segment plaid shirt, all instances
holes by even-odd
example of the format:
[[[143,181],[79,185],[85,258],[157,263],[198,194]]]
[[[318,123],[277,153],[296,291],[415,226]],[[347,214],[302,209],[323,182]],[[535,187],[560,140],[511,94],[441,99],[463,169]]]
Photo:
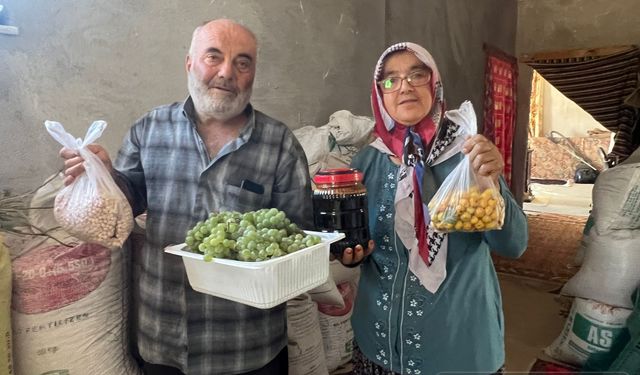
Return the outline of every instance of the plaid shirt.
[[[285,304],[263,310],[196,292],[189,285],[181,258],[163,252],[164,246],[184,242],[185,234],[197,221],[206,219],[210,211],[223,210],[247,211],[271,207],[283,210],[289,218],[303,228],[309,228],[312,222],[311,186],[306,157],[302,148],[289,129],[283,124],[248,106],[246,110],[248,121],[238,138],[225,145],[216,157],[211,157],[197,131],[192,100],[188,98],[184,103],[176,103],[154,109],[135,123],[126,137],[115,163],[120,183],[130,200],[136,214],[147,211],[146,240],[141,252],[134,254],[134,282],[136,337],[141,356],[148,362],[176,367],[191,375],[230,374],[246,372],[262,367],[275,357],[287,344]],[[259,194],[239,188],[244,178],[264,186],[264,194]]]

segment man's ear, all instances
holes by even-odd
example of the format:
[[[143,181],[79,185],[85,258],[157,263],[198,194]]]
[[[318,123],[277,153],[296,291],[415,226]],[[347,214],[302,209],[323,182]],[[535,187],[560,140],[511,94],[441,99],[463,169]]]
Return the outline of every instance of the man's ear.
[[[192,62],[191,58],[189,54],[186,55],[185,66],[186,72],[189,73],[192,63]]]

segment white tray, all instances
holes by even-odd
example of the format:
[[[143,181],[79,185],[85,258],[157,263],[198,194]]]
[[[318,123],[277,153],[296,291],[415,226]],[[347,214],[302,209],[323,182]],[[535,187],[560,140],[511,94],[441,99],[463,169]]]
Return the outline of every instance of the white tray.
[[[210,262],[205,262],[202,254],[185,251],[186,244],[169,246],[165,248],[165,252],[176,255],[182,256],[189,282],[192,288],[196,291],[263,309],[271,308],[310,290],[324,283],[329,278],[329,250],[330,244],[345,237],[344,233],[329,233],[306,231],[304,233],[321,236],[322,242],[313,246],[302,249],[288,255],[260,262],[249,262],[215,258]]]

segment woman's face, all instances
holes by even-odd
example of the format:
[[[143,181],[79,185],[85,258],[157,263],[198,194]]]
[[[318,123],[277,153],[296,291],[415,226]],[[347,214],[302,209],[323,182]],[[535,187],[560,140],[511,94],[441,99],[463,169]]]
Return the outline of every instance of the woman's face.
[[[384,85],[384,80],[391,77],[397,78],[387,82],[389,88],[391,87],[390,82],[400,80],[398,90],[391,92],[385,92],[382,86],[380,88],[380,92],[383,97],[383,103],[389,115],[398,123],[408,126],[413,126],[420,122],[423,118],[429,114],[433,104],[433,97],[431,93],[430,70],[411,52],[405,51],[395,53],[386,59],[384,65],[381,83],[379,85]],[[409,76],[418,77],[414,82],[420,80],[420,85],[413,86],[405,79]],[[424,84],[425,78],[425,73],[429,78],[427,84]]]

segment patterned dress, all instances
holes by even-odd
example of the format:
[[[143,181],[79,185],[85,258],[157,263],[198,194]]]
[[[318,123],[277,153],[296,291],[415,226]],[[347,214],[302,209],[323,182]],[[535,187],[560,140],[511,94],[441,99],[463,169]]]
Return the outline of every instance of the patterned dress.
[[[452,233],[448,235],[446,278],[435,294],[429,292],[409,269],[409,252],[395,232],[394,223],[395,212],[394,199],[402,168],[394,164],[386,154],[372,147],[366,147],[353,159],[352,166],[363,171],[368,194],[370,230],[377,249],[364,262],[352,320],[355,338],[359,349],[355,355],[356,374],[394,374],[424,375],[445,372],[481,373],[492,374],[499,370],[504,362],[504,337],[502,303],[497,277],[490,256],[489,248],[503,256],[518,257],[526,249],[527,237],[526,217],[513,198],[505,184],[501,180],[501,193],[505,201],[505,223],[502,230],[479,233]],[[434,166],[426,166],[425,179],[432,179],[423,185],[423,200],[428,202],[442,182],[461,159],[462,155],[458,154]],[[441,131],[438,137],[444,136],[447,132]]]

